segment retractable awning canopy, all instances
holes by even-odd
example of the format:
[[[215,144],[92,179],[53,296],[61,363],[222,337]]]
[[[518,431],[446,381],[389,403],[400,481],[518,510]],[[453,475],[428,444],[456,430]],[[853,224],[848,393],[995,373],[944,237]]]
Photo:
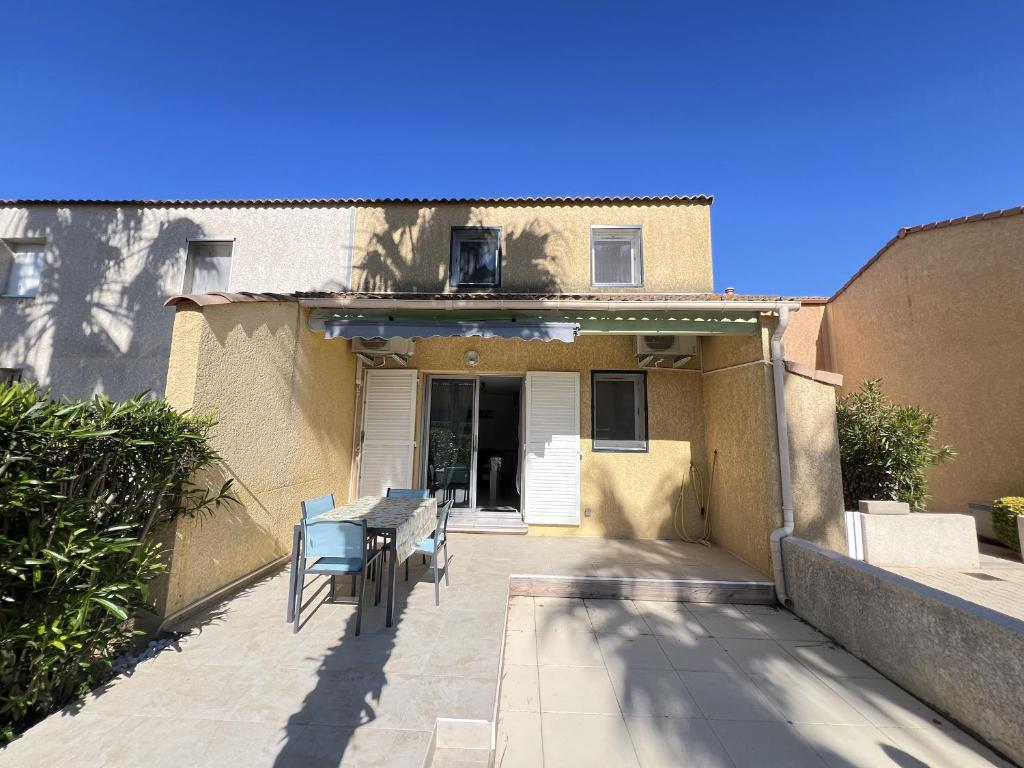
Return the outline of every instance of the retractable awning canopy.
[[[473,337],[572,342],[579,331],[579,326],[575,323],[552,320],[486,319],[447,319],[413,318],[398,316],[332,317],[323,321],[325,338],[372,339],[451,337]]]
[[[534,340],[572,341],[576,335],[752,335],[758,332],[758,313],[747,311],[676,311],[652,310],[639,308],[630,310],[588,311],[553,310],[515,311],[404,310],[400,311],[312,309],[308,325],[311,330],[324,333],[326,338],[398,338],[461,337],[473,336]]]

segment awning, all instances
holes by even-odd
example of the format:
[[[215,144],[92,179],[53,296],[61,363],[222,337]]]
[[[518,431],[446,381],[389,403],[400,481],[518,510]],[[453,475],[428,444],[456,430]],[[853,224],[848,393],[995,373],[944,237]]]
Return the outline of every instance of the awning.
[[[580,330],[577,323],[538,320],[498,319],[426,319],[395,317],[396,318],[364,316],[347,318],[330,318],[323,321],[325,338],[351,338],[373,339],[451,337],[473,337],[572,342]]]

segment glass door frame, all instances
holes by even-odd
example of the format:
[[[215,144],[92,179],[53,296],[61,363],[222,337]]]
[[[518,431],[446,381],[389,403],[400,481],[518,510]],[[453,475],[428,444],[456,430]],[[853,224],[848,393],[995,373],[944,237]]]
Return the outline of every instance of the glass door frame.
[[[439,374],[426,374],[424,387],[423,416],[421,428],[424,437],[422,441],[423,449],[420,453],[419,472],[424,487],[429,488],[430,479],[428,475],[429,467],[431,406],[432,386],[433,380],[464,380],[473,382],[472,426],[468,505],[458,509],[476,510],[477,506],[477,461],[479,430],[479,413],[480,375],[468,374]]]

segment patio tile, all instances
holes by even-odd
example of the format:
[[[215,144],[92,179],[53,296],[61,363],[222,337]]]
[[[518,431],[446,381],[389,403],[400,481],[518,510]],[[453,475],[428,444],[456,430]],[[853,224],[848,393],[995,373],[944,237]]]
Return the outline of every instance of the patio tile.
[[[217,722],[213,724],[215,730],[214,737],[209,740],[202,754],[194,765],[198,768],[214,768],[227,765],[264,765],[273,764],[278,756],[289,732],[277,724],[241,722]]]
[[[610,668],[621,667],[632,669],[655,669],[672,670],[673,666],[659,644],[659,639],[651,635],[625,636],[598,633],[597,639],[606,667]]]
[[[793,727],[784,723],[751,723],[712,721],[711,726],[735,764],[737,768],[764,768],[769,765],[790,768],[827,768],[826,763],[799,735]],[[770,763],[766,758],[770,755]]]
[[[755,617],[748,617],[733,606],[726,606],[715,604],[689,604],[688,608],[700,624],[704,627],[708,634],[714,637],[731,638],[763,638],[767,636],[755,621]]]
[[[794,723],[817,723],[847,725],[868,725],[867,719],[817,677],[806,671],[794,674],[777,671],[769,676],[751,675],[750,679],[762,690],[787,721]]]
[[[543,753],[541,733],[541,716],[539,712],[506,712],[502,711],[499,715],[496,734],[495,765],[504,768],[536,768],[543,765]]]
[[[564,712],[602,714],[620,713],[618,702],[607,671],[603,668],[557,667],[539,667],[541,709],[545,712]]]
[[[510,631],[506,634],[504,658],[506,664],[521,665],[537,665],[538,661],[536,634],[532,631]]]
[[[561,666],[596,667],[604,667],[604,660],[595,635],[591,632],[576,632],[564,631],[562,632],[538,633],[537,644],[538,664],[546,666],[556,665]]]
[[[125,714],[110,715],[90,713],[84,710],[74,713],[68,709],[65,713],[55,714],[28,730],[22,737],[0,750],[0,763],[6,768],[30,768],[67,763],[67,744],[74,743],[81,754],[101,765],[106,762],[110,754],[124,748],[117,737],[129,719]]]
[[[651,631],[638,610],[630,600],[609,599],[591,600],[587,599],[585,604],[590,620],[595,630],[600,633],[618,634],[623,636],[650,635]]]
[[[691,768],[732,768],[733,763],[707,720],[658,717],[633,717],[626,715],[625,720],[641,768],[677,768],[682,765]]]
[[[621,715],[571,714],[544,712],[542,716],[542,725],[545,768],[592,768],[596,766],[615,766],[619,768],[639,767],[638,762],[627,727]]]
[[[807,673],[808,671],[798,659],[790,654],[774,640],[762,639],[721,638],[716,641],[721,645],[738,667],[748,674],[769,675],[780,673]]]
[[[708,637],[698,637],[680,640],[667,637],[658,637],[659,644],[674,669],[682,671],[709,672],[737,672],[738,668],[730,656],[715,639]]]
[[[709,633],[691,612],[687,610],[685,604],[672,602],[634,601],[638,610],[653,634],[663,636],[668,636],[680,639],[691,639],[697,637],[706,637]]]
[[[437,640],[432,658],[420,669],[420,673],[448,676],[465,677],[497,677],[500,655],[500,642],[496,639],[483,638],[470,636],[462,637],[456,631],[443,634]]]
[[[884,678],[823,678],[823,681],[856,709],[872,724],[879,727],[890,726],[916,728],[932,728],[937,725],[953,731],[954,727],[930,708],[895,684]]]
[[[388,723],[398,719],[400,729],[432,731],[438,715],[451,718],[479,719],[490,720],[493,716],[494,702],[497,690],[496,676],[487,678],[417,677],[395,685],[395,696],[390,696],[390,687],[379,711],[388,713]]]
[[[915,761],[880,730],[873,726],[806,724],[798,724],[793,727],[804,741],[813,748],[830,768],[867,768],[897,766],[915,766]]]
[[[881,674],[851,654],[828,641],[821,642],[794,640],[796,641],[779,641],[779,645],[819,676],[826,677],[881,678]]]
[[[677,673],[663,670],[644,670],[620,668],[609,670],[609,675],[621,711],[626,715],[673,717],[677,718],[704,717]]]
[[[540,701],[538,668],[534,666],[505,666],[502,675],[499,706],[502,711],[540,711]]]
[[[757,721],[775,721],[780,719],[780,714],[755,684],[748,678],[737,673],[705,672],[680,672],[679,674],[685,685],[706,718],[720,720]]]
[[[999,757],[989,749],[958,729],[947,729],[935,727],[918,729],[914,728],[895,728],[886,727],[879,729],[905,754],[931,768],[989,768],[994,765],[1003,768],[1012,768],[1012,764]],[[906,760],[906,764],[917,764]]]
[[[797,640],[820,641],[828,640],[825,636],[790,612],[784,610],[771,614],[758,614],[750,617],[755,626],[767,636],[777,640]]]
[[[542,636],[557,632],[593,632],[593,627],[582,599],[535,598],[535,612],[536,630],[539,636]]]
[[[534,615],[534,598],[514,596],[509,598],[506,628],[511,631],[535,632],[536,626]]]

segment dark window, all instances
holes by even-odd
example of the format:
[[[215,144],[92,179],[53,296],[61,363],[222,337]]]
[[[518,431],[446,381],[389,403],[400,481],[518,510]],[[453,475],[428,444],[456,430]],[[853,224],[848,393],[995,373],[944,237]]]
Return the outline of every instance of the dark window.
[[[0,384],[8,384],[22,381],[23,369],[18,368],[0,368]]]
[[[599,451],[646,451],[648,447],[647,432],[646,374],[626,372],[593,372],[592,379],[593,449]]]
[[[501,230],[497,228],[475,227],[453,227],[451,237],[451,285],[457,287],[495,287],[500,285],[501,245]]]

